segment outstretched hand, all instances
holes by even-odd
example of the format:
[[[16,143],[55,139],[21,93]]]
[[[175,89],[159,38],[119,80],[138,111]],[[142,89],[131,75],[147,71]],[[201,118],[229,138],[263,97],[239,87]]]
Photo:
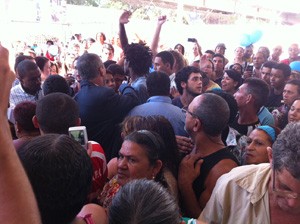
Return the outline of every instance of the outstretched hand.
[[[129,19],[132,14],[130,11],[124,11],[121,15],[119,19],[119,23],[122,24],[127,24],[129,21]]]
[[[15,76],[14,72],[10,69],[9,62],[9,53],[7,49],[5,48],[0,44],[0,88],[1,92],[0,97],[0,106],[1,114],[6,116],[8,105],[10,90],[12,86],[12,84],[15,78]]]

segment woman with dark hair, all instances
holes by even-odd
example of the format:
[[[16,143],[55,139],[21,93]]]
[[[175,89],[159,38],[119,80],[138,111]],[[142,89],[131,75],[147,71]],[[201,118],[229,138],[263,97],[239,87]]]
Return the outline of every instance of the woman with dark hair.
[[[44,82],[47,77],[50,76],[51,71],[51,67],[50,60],[48,58],[41,56],[39,56],[35,58],[36,63],[38,66],[41,72],[41,81]]]
[[[179,43],[175,45],[174,50],[176,50],[183,55],[185,54],[185,49],[183,45]]]
[[[136,179],[152,179],[160,183],[167,188],[167,183],[165,182],[164,177],[162,173],[166,156],[165,151],[165,145],[162,139],[156,132],[145,130],[138,130],[140,131],[135,131],[126,136],[119,152],[119,156],[117,162],[117,173],[104,187],[103,191],[98,197],[98,203],[105,208],[108,208],[111,204],[113,198],[120,188],[130,181]]]
[[[60,71],[58,64],[54,62],[50,62],[50,74],[52,75],[56,75],[60,74],[59,69]]]
[[[179,153],[177,146],[174,130],[171,124],[165,117],[159,115],[147,116],[146,117],[138,116],[126,117],[122,124],[122,132],[121,134],[123,138],[127,135],[134,131],[141,130],[145,129],[146,130],[154,131],[160,135],[165,143],[166,155],[168,155],[166,159],[165,166],[171,171],[173,175],[177,178],[178,167],[180,162],[180,158]]]
[[[242,78],[241,74],[236,71],[237,70],[230,69],[229,70],[225,70],[221,83],[222,87],[222,90],[232,95],[233,95],[242,83]]]
[[[166,147],[164,152],[165,158],[163,174],[165,179],[168,184],[168,189],[171,194],[176,198],[178,198],[178,188],[177,184],[178,170],[179,165],[181,156],[179,152],[173,127],[169,121],[163,116],[156,115],[154,116],[145,116],[147,117],[138,116],[126,117],[122,124],[122,132],[121,134],[123,138],[134,131],[141,130],[145,129],[146,130],[154,131],[159,134],[162,138]],[[114,157],[108,164],[108,179],[112,178],[117,172],[117,161]]]

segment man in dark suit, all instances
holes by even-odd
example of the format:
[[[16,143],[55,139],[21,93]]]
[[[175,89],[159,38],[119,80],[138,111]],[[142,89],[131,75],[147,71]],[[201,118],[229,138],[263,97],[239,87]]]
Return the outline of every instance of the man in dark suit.
[[[121,95],[116,94],[113,89],[104,86],[104,82],[105,68],[99,56],[95,54],[88,53],[83,55],[78,59],[76,67],[81,78],[81,88],[75,98],[79,106],[81,122],[82,125],[86,126],[89,139],[96,141],[101,144],[105,151],[108,160],[117,154],[112,152],[118,150],[120,145],[116,144],[119,138],[118,125],[132,108],[138,104],[138,98],[133,88],[126,85],[124,89],[120,89]]]

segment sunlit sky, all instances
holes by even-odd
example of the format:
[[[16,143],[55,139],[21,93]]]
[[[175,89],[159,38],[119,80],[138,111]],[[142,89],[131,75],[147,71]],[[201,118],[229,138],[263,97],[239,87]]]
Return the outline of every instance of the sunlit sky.
[[[91,37],[95,38],[97,32],[105,32],[109,37],[118,32],[118,18],[122,11],[111,10],[112,11],[99,8],[85,7],[84,8],[67,6],[66,17],[63,24],[59,23],[55,24],[51,22],[50,15],[51,11],[47,0],[40,0],[43,11],[41,18],[41,22],[35,23],[36,13],[35,1],[15,0],[1,0],[4,4],[0,10],[0,14],[6,16],[0,19],[4,25],[1,27],[7,27],[7,32],[0,32],[0,40],[5,41],[26,40],[35,35],[41,34],[58,36],[61,41],[66,41],[75,33],[82,33],[84,38]],[[300,31],[299,26],[281,26],[273,24],[263,25],[255,22],[247,23],[242,17],[236,24],[219,26],[217,25],[205,25],[202,21],[197,21],[188,26],[168,21],[164,24],[161,33],[160,44],[167,48],[173,48],[176,43],[182,43],[189,49],[192,44],[187,42],[187,37],[196,37],[201,45],[204,51],[208,49],[214,49],[219,42],[224,42],[227,47],[227,56],[233,54],[235,48],[240,45],[241,39],[244,34],[251,34],[259,29],[263,34],[259,41],[255,43],[255,47],[265,45],[272,49],[272,47],[278,44],[283,44],[285,56],[289,44],[295,42],[299,42]],[[298,8],[295,0],[282,1],[266,0],[240,0],[236,9],[241,13],[251,9],[245,5],[259,5],[264,8],[270,8],[293,12]],[[156,25],[156,21],[143,21],[132,19],[130,23],[125,26],[132,41],[136,34],[148,43],[151,41]],[[206,0],[206,5],[211,7],[215,6],[225,10],[229,5],[221,5],[229,1],[211,0]],[[272,16],[279,16],[276,12]],[[193,0],[185,0],[186,3]],[[3,6],[7,4],[5,9]]]

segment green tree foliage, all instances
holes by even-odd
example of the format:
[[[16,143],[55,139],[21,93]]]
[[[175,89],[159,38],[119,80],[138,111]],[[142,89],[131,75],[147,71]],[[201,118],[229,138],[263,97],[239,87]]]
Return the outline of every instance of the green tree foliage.
[[[101,1],[99,0],[67,0],[67,4],[80,5],[89,6],[98,7]]]

